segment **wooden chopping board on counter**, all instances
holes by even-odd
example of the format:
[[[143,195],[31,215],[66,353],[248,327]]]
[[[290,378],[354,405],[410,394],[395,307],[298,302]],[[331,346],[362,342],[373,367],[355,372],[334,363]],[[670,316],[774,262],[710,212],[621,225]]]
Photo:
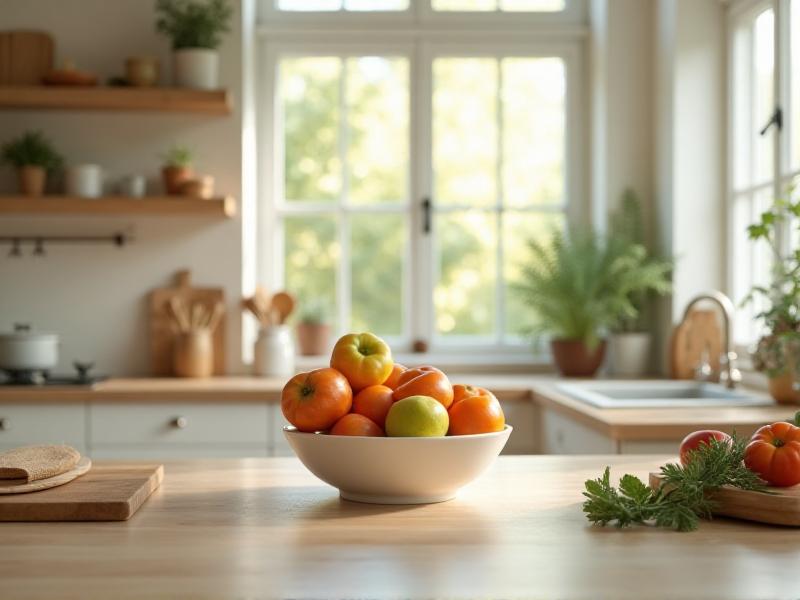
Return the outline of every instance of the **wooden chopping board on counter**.
[[[163,465],[128,464],[124,465],[95,465],[88,473],[66,484],[37,492],[0,496],[0,522],[83,521],[123,521],[129,519],[161,484],[164,474]]]
[[[54,45],[53,38],[44,31],[6,31],[0,32],[0,85],[42,85],[43,78],[53,69],[54,61]]]
[[[677,326],[673,333],[671,343],[670,362],[671,378],[685,380],[694,378],[696,369],[703,359],[704,350],[707,352],[707,359],[714,373],[720,373],[720,357],[723,351],[723,333],[715,310],[693,310],[684,321]]]
[[[181,270],[176,273],[174,287],[154,289],[150,295],[150,334],[151,368],[154,376],[173,376],[173,353],[174,333],[171,326],[172,318],[169,313],[167,306],[171,298],[176,297],[188,306],[196,302],[212,308],[218,301],[225,307],[224,289],[209,287],[200,288],[191,286],[191,274],[189,270]],[[224,313],[213,333],[214,375],[225,375],[225,318]]]
[[[800,527],[800,485],[788,488],[768,488],[774,494],[768,494],[744,490],[726,486],[713,493],[712,497],[717,506],[713,514],[729,517],[770,524],[796,527]],[[650,473],[649,482],[652,489],[658,489],[663,479],[660,473]]]

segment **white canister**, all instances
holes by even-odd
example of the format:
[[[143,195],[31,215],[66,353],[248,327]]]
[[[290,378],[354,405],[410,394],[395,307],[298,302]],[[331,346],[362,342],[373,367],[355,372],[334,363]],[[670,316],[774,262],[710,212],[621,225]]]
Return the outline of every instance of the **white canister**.
[[[288,377],[294,374],[294,360],[295,354],[291,331],[288,325],[273,325],[263,327],[260,331],[254,347],[254,371],[256,375],[263,376]]]
[[[146,179],[144,175],[136,174],[124,177],[120,182],[119,188],[121,195],[129,197],[140,198],[144,196],[146,191]]]
[[[209,90],[217,89],[219,86],[218,81],[219,55],[216,50],[200,48],[185,48],[174,51],[174,82],[179,87]]]
[[[66,170],[65,185],[66,183],[66,195],[87,198],[96,198],[102,196],[103,178],[102,170],[99,165],[93,164],[83,164],[70,167]]]

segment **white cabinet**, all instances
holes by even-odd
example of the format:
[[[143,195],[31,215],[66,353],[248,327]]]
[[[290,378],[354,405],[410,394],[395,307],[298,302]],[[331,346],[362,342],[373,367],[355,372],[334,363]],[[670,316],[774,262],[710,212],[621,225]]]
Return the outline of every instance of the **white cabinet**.
[[[73,446],[82,452],[86,452],[86,430],[85,407],[83,403],[36,404],[0,404],[0,449],[8,449],[22,445],[41,444],[65,444]]]
[[[541,413],[542,446],[541,451],[545,454],[579,455],[584,454],[617,454],[619,450],[616,443],[612,438],[573,420],[556,411],[548,409],[542,409]]]
[[[501,403],[507,423],[514,428],[502,454],[533,454],[539,452],[540,446],[538,419],[539,410],[537,405],[530,401],[509,401]]]
[[[289,445],[283,432],[283,427],[288,424],[282,413],[281,407],[279,403],[273,403],[268,406],[268,424],[269,456],[295,456]]]

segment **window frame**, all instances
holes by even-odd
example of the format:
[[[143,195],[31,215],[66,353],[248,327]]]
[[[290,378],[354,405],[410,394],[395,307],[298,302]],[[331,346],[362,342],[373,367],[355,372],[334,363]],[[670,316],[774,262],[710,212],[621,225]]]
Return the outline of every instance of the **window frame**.
[[[491,350],[497,356],[530,356],[530,343],[521,339],[506,344],[466,338],[443,339],[435,333],[433,289],[435,272],[433,264],[434,234],[421,234],[423,215],[419,200],[432,196],[432,67],[435,56],[487,56],[560,57],[564,62],[566,83],[565,158],[564,169],[565,219],[572,224],[585,218],[588,202],[585,198],[588,176],[583,148],[588,140],[586,113],[588,109],[584,92],[584,35],[576,31],[562,37],[537,39],[529,32],[481,32],[477,39],[469,31],[454,31],[445,36],[426,30],[381,32],[379,37],[367,31],[354,43],[352,31],[340,31],[335,26],[321,34],[316,30],[283,30],[284,35],[274,35],[264,28],[259,31],[259,68],[257,126],[259,142],[258,195],[257,278],[272,290],[281,285],[283,253],[282,217],[299,209],[282,206],[283,151],[277,137],[280,100],[277,79],[279,60],[289,56],[326,56],[359,55],[407,56],[409,60],[409,159],[408,204],[405,209],[410,229],[404,268],[403,335],[401,339],[385,338],[400,352],[409,352],[414,340],[425,339],[431,352],[452,356],[467,356]],[[350,282],[340,280],[341,265],[337,277],[341,289],[337,290],[339,316],[349,316],[349,304],[343,303],[343,296],[348,295]],[[352,206],[352,213],[368,212],[368,207]],[[343,245],[341,262],[350,262]],[[348,233],[339,227],[340,243]],[[411,285],[413,279],[425,281],[422,285]]]

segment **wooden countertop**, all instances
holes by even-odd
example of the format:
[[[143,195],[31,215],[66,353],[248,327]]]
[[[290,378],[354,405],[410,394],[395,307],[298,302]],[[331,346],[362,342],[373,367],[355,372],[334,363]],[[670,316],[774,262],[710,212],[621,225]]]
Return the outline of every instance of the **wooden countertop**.
[[[643,477],[663,462],[664,457],[503,457],[480,479],[451,502],[420,506],[375,506],[341,501],[335,490],[311,476],[296,459],[254,459],[165,463],[165,482],[130,521],[119,523],[0,523],[0,577],[4,597],[139,598],[143,596],[195,598],[477,598],[771,598],[800,598],[800,578],[796,577],[798,531],[722,519],[702,523],[695,533],[678,533],[643,527],[625,531],[590,527],[581,510],[583,482],[611,464],[615,477],[627,471]]]

